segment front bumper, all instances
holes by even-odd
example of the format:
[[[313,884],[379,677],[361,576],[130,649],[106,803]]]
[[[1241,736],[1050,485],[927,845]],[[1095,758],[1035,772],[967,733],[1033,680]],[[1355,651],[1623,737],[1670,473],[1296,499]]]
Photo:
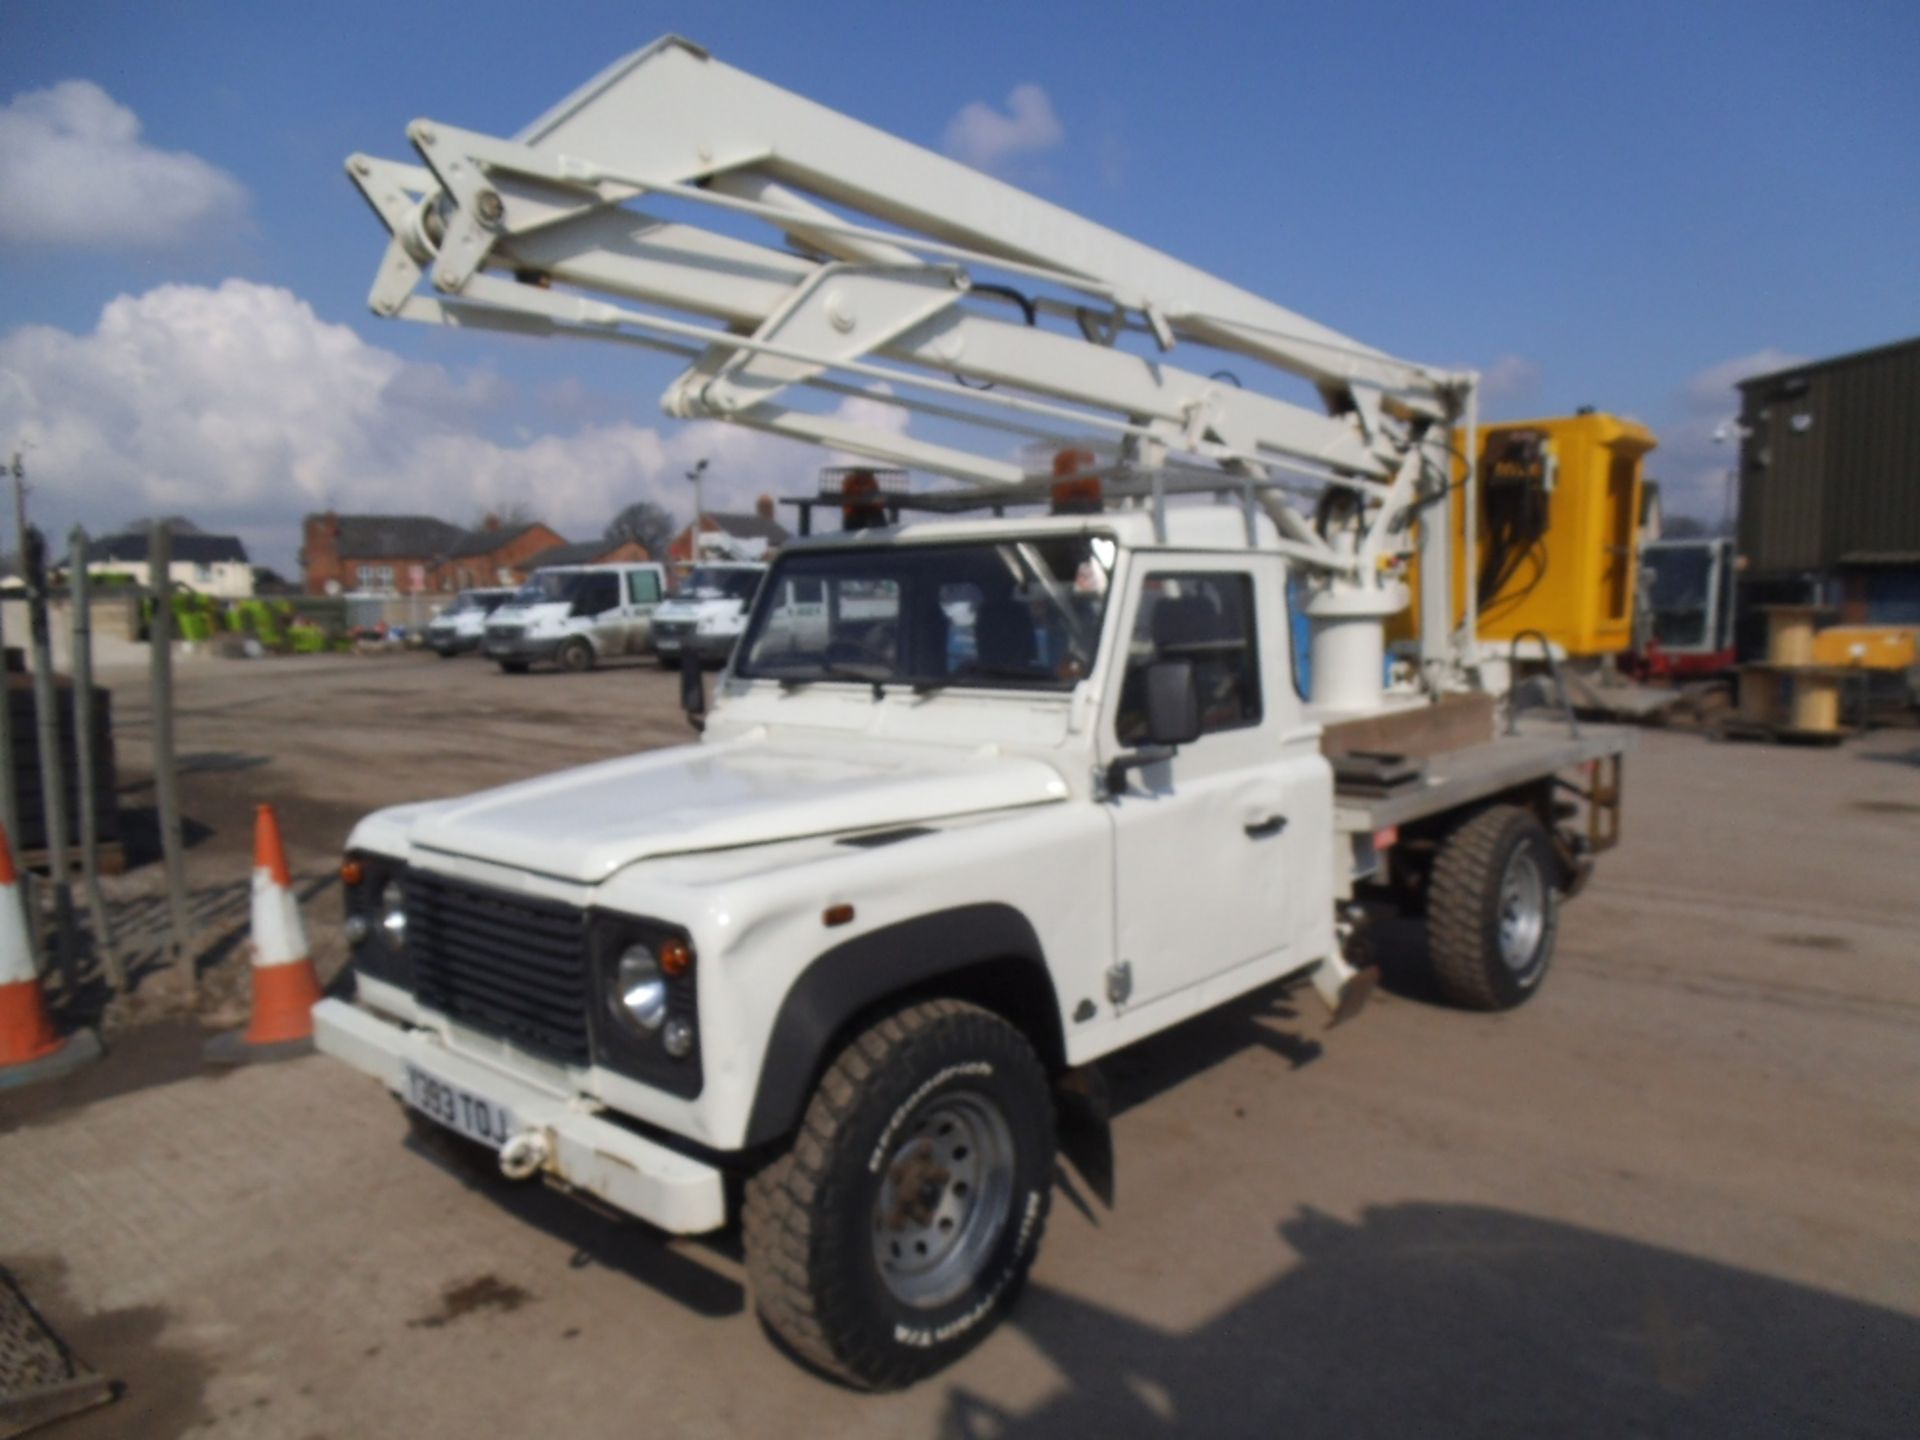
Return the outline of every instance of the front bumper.
[[[466,1055],[452,1052],[432,1030],[407,1028],[340,999],[326,999],[312,1009],[317,1049],[376,1079],[397,1095],[402,1094],[409,1062],[446,1081],[508,1108],[523,1129],[543,1132],[547,1142],[546,1173],[673,1234],[697,1234],[720,1228],[727,1220],[722,1172],[599,1117],[584,1097],[555,1092]]]
[[[523,632],[500,634],[489,632],[485,638],[484,647],[487,656],[496,659],[531,661],[552,659],[565,636],[530,637]]]
[[[656,655],[668,659],[688,657],[703,662],[723,662],[729,657],[739,634],[702,634],[697,631],[663,632],[656,626],[652,646]]]
[[[438,653],[450,655],[465,653],[479,648],[481,641],[480,636],[447,631],[437,631],[429,628],[426,635],[427,646]]]

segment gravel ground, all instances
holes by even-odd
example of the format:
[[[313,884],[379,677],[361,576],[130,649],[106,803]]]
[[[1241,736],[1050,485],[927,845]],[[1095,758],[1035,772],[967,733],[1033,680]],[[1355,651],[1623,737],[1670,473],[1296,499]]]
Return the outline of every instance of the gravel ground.
[[[1920,732],[1884,732],[1833,751],[1722,745],[1689,734],[1650,732],[1628,764],[1627,839],[1565,916],[1556,970],[1538,1000],[1507,1016],[1450,1013],[1405,982],[1334,1033],[1309,995],[1270,990],[1179,1028],[1111,1060],[1119,1185],[1110,1209],[1065,1170],[1046,1247],[1014,1320],[952,1371],[901,1395],[865,1398],[811,1377],[778,1353],[751,1317],[734,1235],[680,1242],[472,1172],[455,1153],[420,1143],[378,1088],[320,1058],[217,1075],[197,1064],[204,1027],[232,1013],[254,803],[280,809],[323,967],[340,956],[331,868],[355,816],[390,800],[451,793],[684,737],[674,677],[633,665],[584,676],[503,676],[478,661],[398,657],[192,665],[183,669],[180,733],[197,913],[220,942],[196,1002],[156,949],[157,866],[140,865],[111,886],[140,987],[107,1009],[109,1059],[70,1080],[0,1097],[0,1252],[83,1356],[127,1385],[121,1404],[49,1431],[61,1437],[202,1435],[288,1437],[833,1433],[852,1436],[1651,1434],[1914,1436],[1920,1424]],[[132,678],[116,695],[123,791],[138,835],[146,804],[146,706]]]

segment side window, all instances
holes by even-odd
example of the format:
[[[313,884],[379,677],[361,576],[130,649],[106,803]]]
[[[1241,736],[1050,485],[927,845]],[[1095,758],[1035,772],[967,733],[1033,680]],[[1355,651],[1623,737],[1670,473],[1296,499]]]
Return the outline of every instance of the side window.
[[[1262,711],[1254,616],[1253,578],[1244,574],[1154,572],[1146,576],[1128,654],[1116,726],[1117,739],[1130,746],[1145,741],[1147,734],[1145,706],[1146,668],[1159,659],[1187,659],[1193,664],[1200,697],[1202,735],[1258,724]]]
[[[617,606],[619,601],[618,576],[602,573],[587,576],[578,587],[572,611],[576,616],[598,616]]]
[[[824,584],[819,578],[803,577],[790,583],[791,602],[798,606],[821,606],[824,602]]]
[[[634,604],[649,605],[657,603],[660,598],[659,576],[653,571],[636,570],[628,572],[627,579],[629,602]]]

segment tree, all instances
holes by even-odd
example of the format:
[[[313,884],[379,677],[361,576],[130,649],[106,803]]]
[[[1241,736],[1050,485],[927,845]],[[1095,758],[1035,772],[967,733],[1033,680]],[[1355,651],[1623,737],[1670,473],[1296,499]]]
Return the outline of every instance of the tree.
[[[644,547],[653,559],[665,561],[670,544],[679,527],[668,511],[654,501],[640,500],[629,504],[619,511],[605,528],[604,535],[609,541],[634,541]]]

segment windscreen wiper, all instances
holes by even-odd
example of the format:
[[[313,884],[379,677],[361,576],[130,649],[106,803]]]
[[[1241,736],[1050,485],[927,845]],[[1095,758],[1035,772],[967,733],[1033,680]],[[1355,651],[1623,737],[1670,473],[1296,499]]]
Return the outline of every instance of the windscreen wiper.
[[[875,699],[883,698],[885,682],[895,678],[892,670],[884,665],[858,662],[823,661],[805,663],[791,668],[769,668],[765,672],[785,689],[826,680],[848,680],[872,685]]]

